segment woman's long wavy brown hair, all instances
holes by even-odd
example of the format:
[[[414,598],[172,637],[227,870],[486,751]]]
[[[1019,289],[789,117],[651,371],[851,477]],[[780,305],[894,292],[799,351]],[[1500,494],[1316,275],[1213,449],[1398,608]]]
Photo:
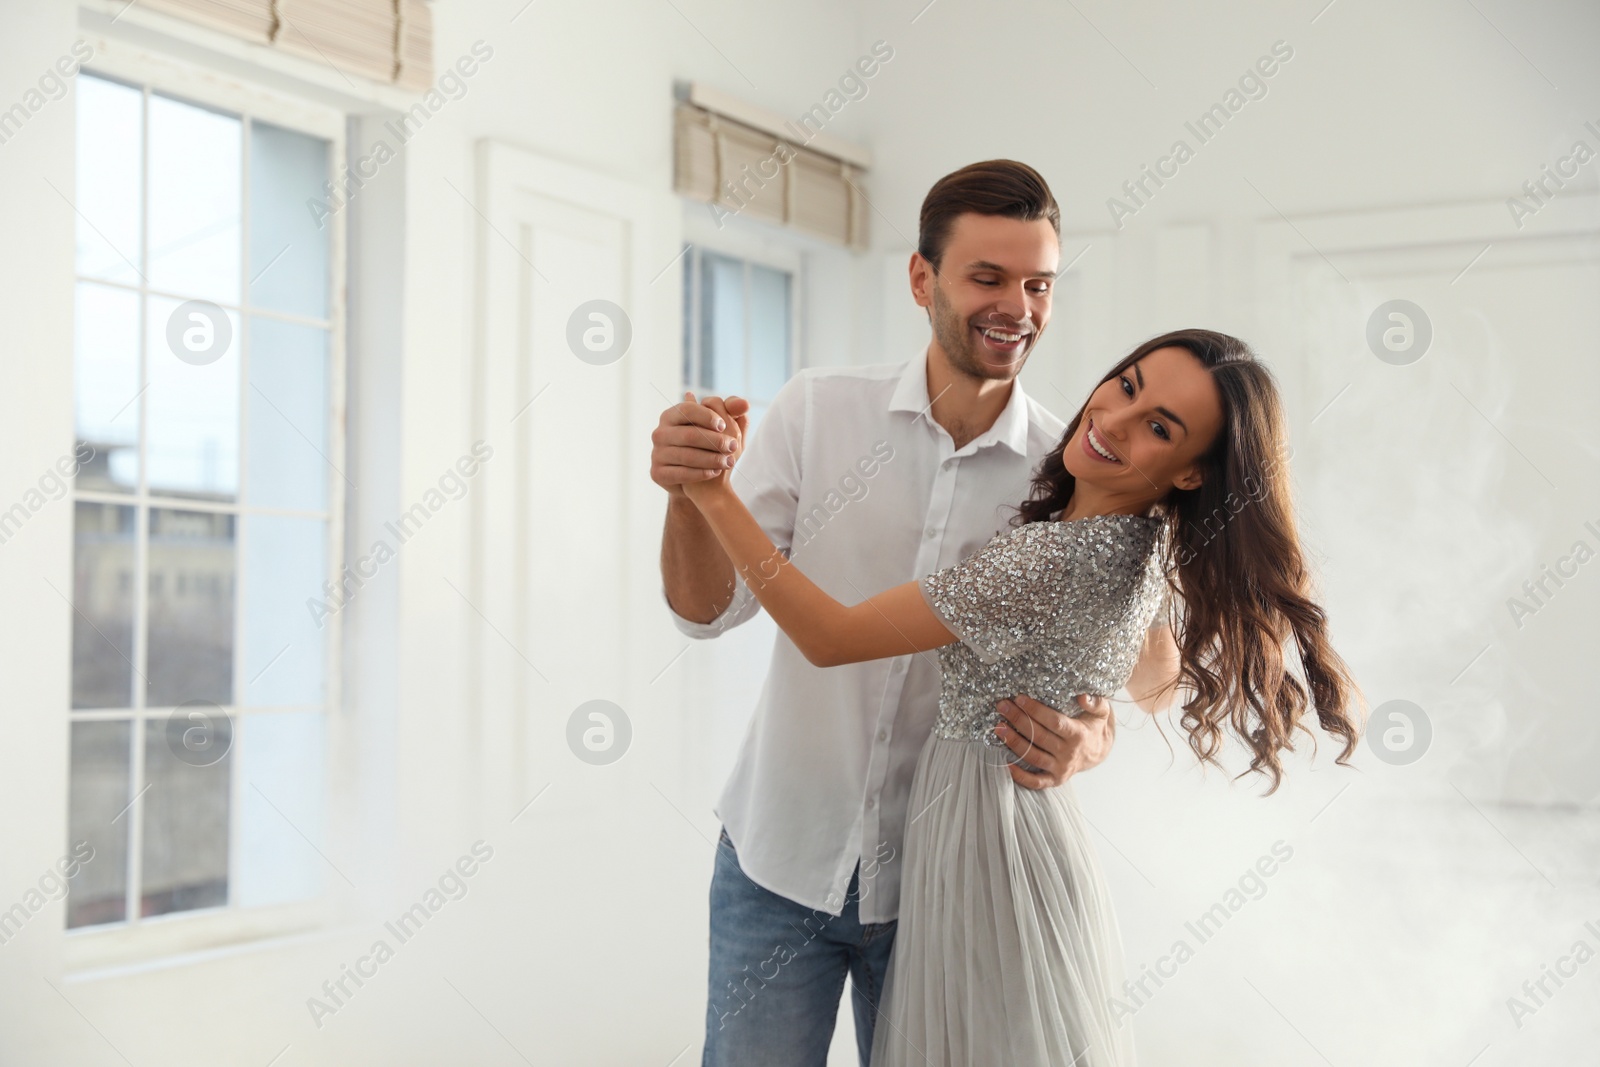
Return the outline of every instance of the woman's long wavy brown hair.
[[[1161,549],[1172,594],[1170,623],[1180,651],[1181,668],[1170,689],[1182,685],[1195,693],[1182,707],[1181,723],[1200,762],[1219,766],[1225,724],[1254,753],[1248,770],[1271,778],[1267,796],[1276,791],[1284,773],[1279,753],[1293,750],[1296,728],[1314,736],[1301,720],[1311,706],[1323,730],[1345,742],[1335,762],[1346,766],[1358,743],[1362,725],[1346,712],[1352,701],[1366,707],[1346,665],[1329,643],[1325,613],[1311,597],[1311,579],[1297,535],[1286,463],[1289,454],[1278,387],[1273,375],[1242,340],[1219,332],[1188,328],[1149,339],[1118,363],[1095,386],[1117,378],[1134,363],[1160,348],[1179,347],[1193,354],[1210,372],[1221,398],[1223,422],[1215,443],[1200,459],[1203,482],[1196,490],[1173,489],[1151,511],[1165,522]],[[1076,479],[1064,467],[1060,453],[1075,436],[1088,404],[1086,399],[1056,447],[1036,470],[1029,499],[1018,507],[1011,525],[1050,520],[1068,505]],[[1290,672],[1285,663],[1286,639],[1292,634],[1304,681]]]

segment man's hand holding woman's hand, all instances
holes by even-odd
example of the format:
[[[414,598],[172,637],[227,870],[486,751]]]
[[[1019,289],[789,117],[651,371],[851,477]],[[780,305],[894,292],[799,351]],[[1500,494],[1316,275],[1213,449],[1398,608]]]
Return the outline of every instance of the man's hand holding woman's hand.
[[[684,401],[666,410],[652,435],[651,479],[672,493],[681,492],[690,499],[699,499],[708,494],[729,491],[732,468],[743,450],[748,421],[749,402],[737,396],[722,397],[710,396],[697,401],[692,392],[686,392]]]

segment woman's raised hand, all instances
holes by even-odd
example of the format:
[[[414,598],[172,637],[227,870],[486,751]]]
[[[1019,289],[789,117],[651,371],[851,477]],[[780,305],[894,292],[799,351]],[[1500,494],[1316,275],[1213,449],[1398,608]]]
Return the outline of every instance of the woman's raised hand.
[[[685,397],[688,402],[700,404],[713,411],[723,422],[722,434],[734,438],[734,449],[726,458],[728,466],[716,473],[697,481],[690,481],[683,484],[684,493],[692,499],[697,499],[713,493],[731,491],[731,481],[733,470],[744,449],[748,423],[748,403],[734,396],[726,398],[711,396],[697,401],[692,392],[686,392]],[[739,400],[735,407],[742,407],[743,411],[738,416],[730,415],[728,402]]]

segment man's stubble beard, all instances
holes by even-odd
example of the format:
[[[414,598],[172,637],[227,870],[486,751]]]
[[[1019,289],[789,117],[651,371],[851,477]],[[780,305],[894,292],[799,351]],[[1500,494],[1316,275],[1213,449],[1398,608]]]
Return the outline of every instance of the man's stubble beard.
[[[969,329],[969,323],[959,318],[944,297],[936,280],[931,288],[933,303],[932,323],[934,336],[946,354],[953,369],[967,377],[980,380],[1013,380],[1031,353],[1031,343],[1036,343],[1037,335],[1032,335],[1029,351],[1023,353],[1008,372],[985,363],[975,352],[976,343]]]

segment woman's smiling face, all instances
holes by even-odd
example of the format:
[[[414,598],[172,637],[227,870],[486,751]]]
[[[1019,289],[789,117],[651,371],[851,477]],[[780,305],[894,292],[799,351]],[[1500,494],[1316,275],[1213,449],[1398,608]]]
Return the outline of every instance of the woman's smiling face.
[[[1147,505],[1163,499],[1172,488],[1193,489],[1201,483],[1197,461],[1211,446],[1222,425],[1221,397],[1211,376],[1200,360],[1184,348],[1173,346],[1156,349],[1099,386],[1090,397],[1078,427],[1062,452],[1063,465],[1077,480],[1094,488],[1097,509]]]

